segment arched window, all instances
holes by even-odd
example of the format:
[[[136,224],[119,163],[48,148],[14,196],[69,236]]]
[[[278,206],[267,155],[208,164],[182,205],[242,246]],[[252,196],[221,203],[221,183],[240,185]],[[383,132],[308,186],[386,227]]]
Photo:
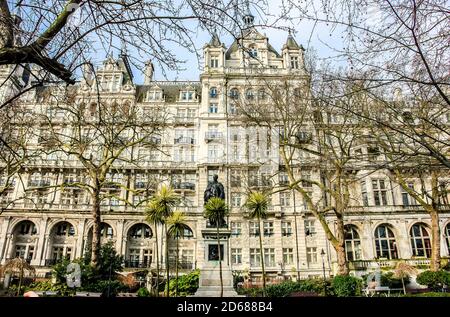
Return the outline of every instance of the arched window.
[[[230,90],[230,98],[235,100],[239,98],[239,92],[237,88],[234,88]]]
[[[345,249],[346,253],[346,257],[348,261],[353,261],[362,259],[361,258],[361,244],[360,237],[355,227],[351,225],[346,225],[344,229]]]
[[[105,238],[109,238],[109,239],[113,238],[114,235],[112,227],[109,224],[105,223],[101,223],[101,237]]]
[[[188,239],[193,238],[193,231],[189,228],[185,228],[184,230],[183,237],[184,239]]]
[[[137,224],[133,226],[130,230],[130,238],[135,239],[148,239],[152,237],[152,232],[149,226],[141,223],[142,224]]]
[[[449,256],[450,254],[450,222],[446,227],[444,233],[447,245],[448,251]]]
[[[423,224],[414,224],[410,230],[411,248],[412,248],[413,256],[425,257],[429,258],[431,255],[431,243],[430,239],[429,234],[426,228]]]
[[[34,223],[30,221],[22,221],[20,224],[18,235],[36,235],[37,233],[37,229]]]
[[[212,87],[210,90],[210,98],[217,98],[218,96],[218,92],[216,87]]]
[[[62,222],[57,225],[56,230],[55,232],[57,236],[67,236],[65,237],[73,236],[75,235],[75,231],[74,226],[67,222]]]
[[[388,225],[383,224],[377,227],[375,233],[375,238],[376,250],[377,258],[398,259],[398,254],[395,237],[392,231]]]

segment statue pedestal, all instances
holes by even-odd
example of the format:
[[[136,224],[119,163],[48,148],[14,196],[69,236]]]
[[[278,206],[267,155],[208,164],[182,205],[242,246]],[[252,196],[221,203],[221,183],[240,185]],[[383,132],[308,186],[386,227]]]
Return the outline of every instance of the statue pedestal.
[[[204,239],[205,261],[203,266],[200,270],[199,287],[194,297],[220,297],[221,286],[220,279],[220,271],[217,250],[218,250],[217,243],[217,229],[213,228],[208,228],[201,231]],[[228,254],[227,250],[228,240],[231,233],[228,229],[221,228],[219,232],[220,237],[222,264],[223,297],[235,297],[239,296],[234,289],[233,284],[233,275],[228,263]]]
[[[220,297],[220,273],[219,264],[217,260],[214,264],[210,262],[203,268],[200,271],[199,287],[194,297]],[[234,289],[233,284],[233,277],[232,272],[228,265],[222,262],[222,270],[223,292],[223,297],[237,297],[239,296]]]

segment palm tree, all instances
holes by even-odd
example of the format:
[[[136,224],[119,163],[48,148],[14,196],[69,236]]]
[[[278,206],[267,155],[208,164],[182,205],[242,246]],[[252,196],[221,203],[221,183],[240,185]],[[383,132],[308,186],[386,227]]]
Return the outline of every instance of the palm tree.
[[[156,295],[158,298],[159,294],[159,288],[160,266],[159,258],[158,231],[158,225],[163,225],[164,223],[164,218],[163,218],[161,210],[158,205],[154,199],[152,199],[149,203],[147,207],[146,213],[147,215],[146,221],[150,223],[150,224],[154,224],[155,229],[156,249],[156,263],[157,269],[156,267],[157,273],[156,290]]]
[[[168,262],[169,254],[168,244],[169,240],[168,235],[167,221],[171,216],[173,212],[174,207],[178,204],[179,200],[178,197],[172,188],[163,185],[160,189],[155,195],[152,200],[154,205],[159,211],[163,220],[165,232],[166,246],[165,254],[166,266],[166,278],[167,282],[166,297],[169,297],[169,260]]]
[[[185,223],[186,219],[184,213],[180,211],[175,211],[172,215],[168,220],[168,223],[170,226],[168,230],[169,236],[173,237],[176,241],[176,260],[175,264],[176,270],[176,289],[175,296],[178,297],[178,271],[179,249],[179,239],[184,237],[185,230],[190,230],[189,226]]]
[[[259,238],[260,250],[260,257],[262,270],[263,288],[263,296],[265,296],[266,280],[264,262],[264,255],[262,242],[261,225],[261,220],[267,218],[267,212],[269,201],[267,193],[256,191],[255,192],[251,192],[248,196],[246,201],[245,206],[249,211],[249,217],[252,219],[257,219],[258,221]]]
[[[24,275],[24,271],[29,271],[29,272],[34,274],[35,272],[35,268],[28,263],[27,261],[19,257],[10,260],[5,263],[2,268],[2,274],[6,273],[7,272],[19,272],[19,283],[18,287],[17,296],[21,295],[20,294],[23,279]]]
[[[223,199],[217,197],[209,198],[209,201],[205,204],[204,208],[205,208],[204,216],[209,219],[210,223],[216,223],[217,235],[218,246],[219,264],[219,272],[221,287],[220,297],[223,297],[223,289],[222,266],[222,256],[220,246],[220,238],[219,231],[220,225],[223,219],[227,216],[229,211],[228,207]]]

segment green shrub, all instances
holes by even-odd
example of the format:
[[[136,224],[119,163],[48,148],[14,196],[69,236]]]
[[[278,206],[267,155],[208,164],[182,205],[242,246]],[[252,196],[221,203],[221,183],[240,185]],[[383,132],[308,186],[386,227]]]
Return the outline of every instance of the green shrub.
[[[67,284],[63,283],[52,283],[52,281],[48,280],[44,281],[41,281],[32,283],[29,287],[27,287],[26,291],[51,291],[56,292],[60,296],[69,296],[74,294],[76,290],[68,288]]]
[[[358,278],[350,276],[343,276],[337,275],[339,276],[334,277],[331,284],[333,289],[334,295],[340,297],[344,297],[357,296],[361,294],[362,280]]]
[[[425,285],[429,288],[433,290],[438,290],[442,289],[443,285],[450,285],[450,273],[444,270],[439,270],[441,271],[425,271],[421,273],[417,276],[416,280],[418,284]]]
[[[284,283],[270,285],[266,287],[266,296],[269,297],[287,297],[293,293],[293,292],[297,292],[302,291],[302,286],[301,284],[297,282],[293,282],[289,281],[290,282],[282,282]]]
[[[178,277],[178,296],[183,296],[194,295],[197,290],[199,286],[199,280],[200,272],[199,270],[195,270],[186,275],[182,275]],[[176,279],[172,278],[169,283],[169,291],[171,296],[175,296],[176,290]]]
[[[108,296],[113,297],[118,294],[116,293],[127,291],[128,287],[119,281],[117,280],[110,280],[112,281],[104,280],[100,280],[93,283],[86,285],[81,288],[82,291],[93,292],[102,293],[104,297],[105,296],[110,295]]]
[[[143,287],[138,290],[137,295],[139,297],[149,297],[151,296],[150,292],[147,288]]]

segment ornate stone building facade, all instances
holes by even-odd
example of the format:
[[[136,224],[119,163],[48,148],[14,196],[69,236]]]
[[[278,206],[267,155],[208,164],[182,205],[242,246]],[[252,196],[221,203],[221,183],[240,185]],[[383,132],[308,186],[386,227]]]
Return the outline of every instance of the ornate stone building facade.
[[[250,21],[244,36],[227,48],[216,35],[204,47],[204,68],[199,81],[183,82],[153,81],[153,64],[147,63],[144,86],[135,84],[125,54],[115,59],[110,56],[96,72],[96,78],[86,69],[83,79],[74,87],[81,96],[96,94],[94,87],[101,86],[101,98],[136,104],[145,116],[147,110],[157,106],[169,112],[169,127],[155,141],[161,149],[134,148],[139,155],[138,164],[120,163],[109,176],[118,185],[110,189],[116,193],[102,203],[102,242],[112,241],[118,252],[124,256],[126,270],[155,267],[155,230],[163,237],[163,230],[145,222],[144,207],[135,207],[144,194],[137,194],[139,188],[148,188],[151,181],[154,190],[163,183],[170,183],[183,200],[180,209],[186,213],[190,229],[180,241],[181,268],[189,270],[199,267],[207,260],[206,247],[202,232],[208,226],[203,214],[203,191],[215,173],[225,186],[226,200],[231,209],[227,222],[232,237],[225,243],[225,261],[233,271],[246,272],[256,280],[261,274],[259,248],[258,223],[248,218],[243,206],[248,189],[287,184],[287,175],[282,172],[277,135],[264,128],[250,127],[237,118],[238,110],[232,101],[239,98],[255,99],[264,97],[264,90],[247,89],[254,81],[288,79],[292,84],[307,87],[309,78],[304,66],[303,49],[290,34],[281,52],[271,46],[268,38],[252,27]],[[69,186],[83,176],[83,166],[74,159],[49,156],[28,164],[7,185],[4,181],[0,186],[9,187],[1,196],[2,212],[0,216],[0,263],[17,256],[25,258],[42,271],[49,271],[52,264],[64,257],[74,259],[83,256],[92,236],[92,224],[89,198],[78,188]],[[356,191],[360,200],[353,203],[347,217],[346,252],[353,271],[362,271],[379,266],[391,266],[396,259],[405,259],[416,264],[428,264],[430,255],[430,217],[401,187],[391,182],[384,172],[378,171],[367,176]],[[308,277],[335,274],[336,255],[327,240],[320,224],[311,214],[301,196],[289,189],[273,194],[268,218],[264,220],[262,229],[266,271],[269,277],[290,276]],[[440,217],[442,257],[450,257],[450,214],[447,208]],[[22,105],[32,111],[46,111],[46,105],[42,104],[40,90],[34,88],[22,98]],[[319,177],[319,170],[310,169],[308,177]],[[174,254],[174,243],[169,241],[170,257]],[[58,184],[66,184],[65,191],[57,190]],[[164,239],[159,239],[161,250],[166,247]],[[39,143],[39,136],[29,142]]]

